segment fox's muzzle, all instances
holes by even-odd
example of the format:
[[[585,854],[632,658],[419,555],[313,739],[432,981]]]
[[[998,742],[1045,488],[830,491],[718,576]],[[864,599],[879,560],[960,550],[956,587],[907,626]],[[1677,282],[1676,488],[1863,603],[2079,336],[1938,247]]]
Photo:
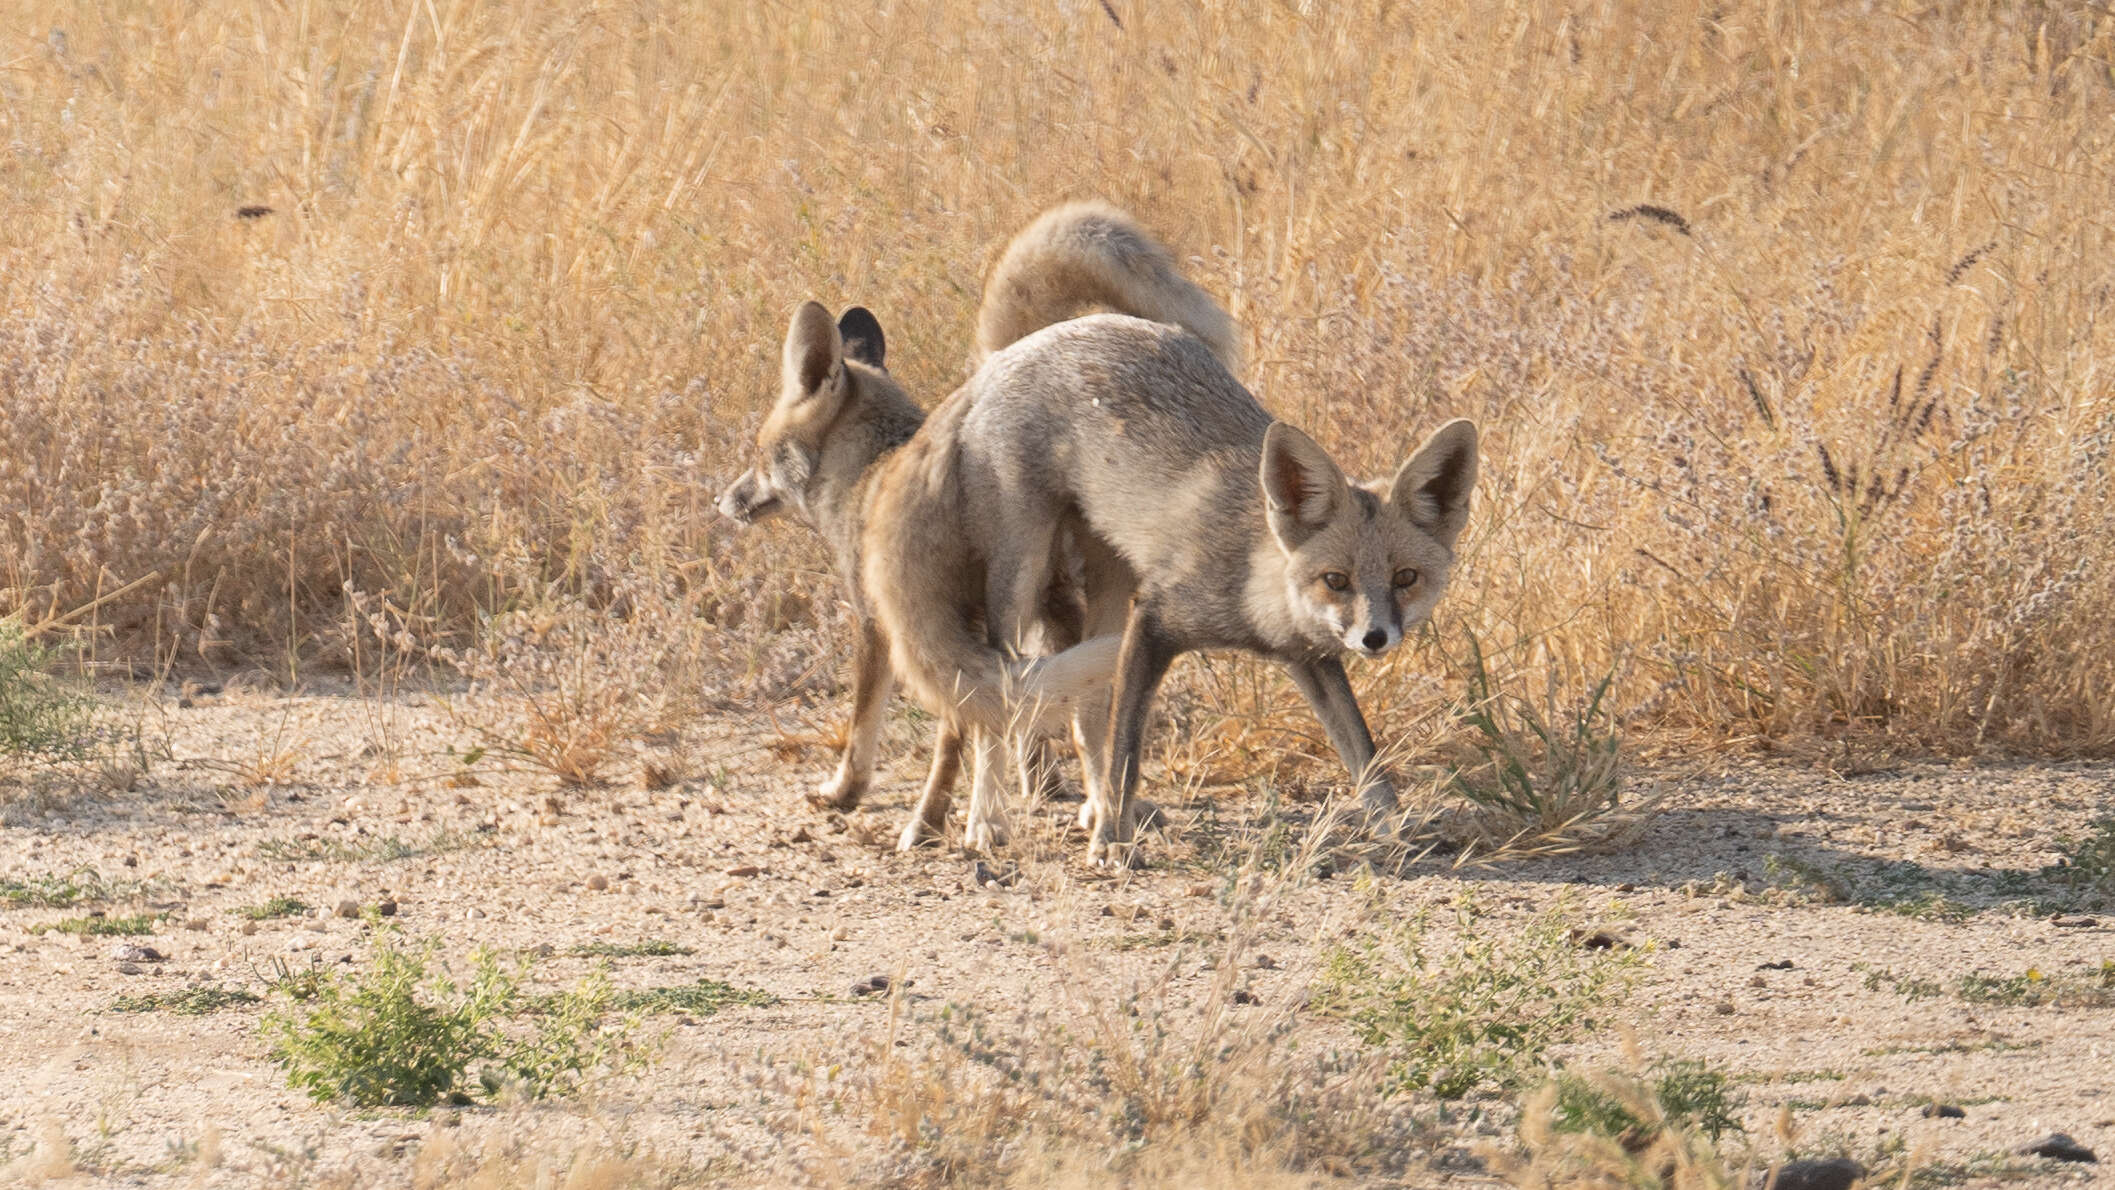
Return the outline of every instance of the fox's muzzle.
[[[741,476],[722,493],[718,501],[718,509],[722,515],[743,525],[751,525],[769,518],[783,509],[783,500],[772,490],[769,482],[752,468]]]

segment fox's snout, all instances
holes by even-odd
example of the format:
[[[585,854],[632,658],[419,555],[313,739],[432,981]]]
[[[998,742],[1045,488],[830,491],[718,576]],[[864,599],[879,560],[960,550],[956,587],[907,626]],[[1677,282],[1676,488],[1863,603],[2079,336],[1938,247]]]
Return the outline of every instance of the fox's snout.
[[[1393,623],[1367,627],[1362,630],[1356,626],[1346,633],[1345,644],[1348,649],[1356,651],[1368,657],[1377,658],[1390,651],[1402,638],[1401,628]]]
[[[720,495],[717,506],[722,515],[743,525],[749,525],[765,519],[779,510],[782,502],[765,479],[754,469],[743,474]]]

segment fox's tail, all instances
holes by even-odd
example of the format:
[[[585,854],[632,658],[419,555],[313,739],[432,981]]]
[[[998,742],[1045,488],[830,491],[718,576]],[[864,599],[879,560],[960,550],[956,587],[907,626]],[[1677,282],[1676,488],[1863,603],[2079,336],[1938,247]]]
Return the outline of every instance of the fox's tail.
[[[1140,318],[1179,326],[1203,341],[1230,372],[1239,372],[1240,352],[1237,327],[1230,315],[1208,294],[1181,274],[1170,252],[1124,212],[1103,202],[1076,202],[1048,210],[1013,239],[987,283],[979,315],[976,362],[1039,330],[1099,307]]]

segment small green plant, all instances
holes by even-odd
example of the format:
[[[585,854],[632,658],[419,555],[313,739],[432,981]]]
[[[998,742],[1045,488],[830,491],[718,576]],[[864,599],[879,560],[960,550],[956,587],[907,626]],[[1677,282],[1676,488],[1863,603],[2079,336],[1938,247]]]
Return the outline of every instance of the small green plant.
[[[260,996],[245,990],[203,986],[197,986],[166,994],[152,993],[139,996],[120,996],[112,1003],[112,1011],[134,1013],[167,1011],[183,1015],[205,1015],[225,1008],[261,1002]]]
[[[267,839],[256,844],[255,853],[259,859],[277,862],[390,862],[453,851],[474,845],[476,836],[442,829],[424,844],[391,835],[352,842],[308,836],[285,839]]]
[[[230,913],[256,921],[301,915],[309,911],[311,906],[297,899],[281,895],[275,895],[261,904],[233,909]]]
[[[88,916],[64,919],[55,923],[47,923],[31,927],[30,933],[40,935],[50,932],[66,933],[81,936],[125,936],[148,935],[154,933],[156,924],[165,918],[164,914],[140,914],[122,917]]]
[[[1461,746],[1465,757],[1451,766],[1448,781],[1453,791],[1496,818],[1487,833],[1530,848],[1564,848],[1584,842],[1609,842],[1633,831],[1652,807],[1623,805],[1623,748],[1613,703],[1614,671],[1602,676],[1580,699],[1560,700],[1554,670],[1540,702],[1504,692],[1490,671],[1481,643],[1473,633],[1467,635],[1468,659],[1456,665],[1466,681],[1457,721],[1468,730]]]
[[[1475,1091],[1507,1088],[1536,1072],[1548,1048],[1596,1026],[1612,1000],[1628,985],[1641,962],[1637,951],[1588,949],[1574,943],[1562,903],[1504,932],[1476,927],[1474,906],[1458,905],[1458,937],[1442,942],[1432,938],[1426,913],[1327,953],[1313,1000],[1317,1010],[1346,1020],[1364,1043],[1389,1053],[1386,1094],[1426,1090],[1443,1099],[1458,1099]]]
[[[620,1011],[648,1014],[680,1012],[707,1017],[731,1006],[749,1006],[768,1007],[778,1003],[777,997],[760,989],[745,989],[712,979],[701,979],[691,984],[628,991],[614,995],[613,1006]]]
[[[601,957],[610,958],[672,956],[685,956],[695,953],[693,948],[663,940],[646,940],[638,943],[621,944],[598,941],[573,947],[568,953],[577,957]]]
[[[2103,898],[2115,895],[2115,813],[2106,813],[2092,819],[2084,836],[2064,839],[2060,845],[2063,854],[2059,862],[2043,869],[2044,876],[2074,892]]]
[[[67,908],[83,901],[100,901],[110,899],[116,894],[92,868],[81,868],[65,875],[46,875],[24,879],[0,878],[0,903],[10,907]]]
[[[51,677],[48,671],[55,654],[26,635],[19,616],[0,617],[0,757],[13,756],[53,759],[76,759],[88,752],[91,701]]]
[[[1558,1131],[1594,1133],[1616,1139],[1632,1152],[1650,1143],[1664,1127],[1673,1126],[1699,1132],[1716,1142],[1729,1132],[1743,1130],[1737,1115],[1744,1098],[1735,1091],[1731,1078],[1700,1060],[1663,1058],[1648,1067],[1646,1081],[1654,1107],[1650,1113],[1639,1114],[1632,1099],[1613,1091],[1606,1082],[1569,1073],[1558,1076],[1553,1125]]]
[[[473,954],[470,978],[460,983],[437,966],[438,939],[411,949],[400,947],[395,929],[376,931],[366,969],[348,976],[321,978],[310,997],[268,1014],[263,1025],[275,1059],[287,1070],[289,1081],[319,1101],[336,1100],[359,1106],[427,1106],[446,1101],[463,1102],[509,1089],[530,1099],[573,1091],[595,1070],[643,1062],[643,1053],[629,1039],[629,1021],[609,1029],[600,1023],[613,1004],[607,977],[596,973],[564,995],[546,1000],[538,1027],[525,1031],[506,1027],[532,1006],[520,986],[520,975],[488,950]]]

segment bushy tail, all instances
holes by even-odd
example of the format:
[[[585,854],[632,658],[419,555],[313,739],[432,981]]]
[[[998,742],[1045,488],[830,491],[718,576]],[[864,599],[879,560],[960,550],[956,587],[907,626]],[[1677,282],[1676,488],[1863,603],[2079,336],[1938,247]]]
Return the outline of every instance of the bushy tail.
[[[1240,353],[1237,327],[1229,315],[1212,297],[1181,274],[1168,250],[1121,210],[1102,202],[1078,202],[1057,207],[1042,215],[1013,239],[988,281],[979,315],[976,362],[1043,328],[1099,308],[1181,327],[1203,341],[1230,372],[1239,373]]]

